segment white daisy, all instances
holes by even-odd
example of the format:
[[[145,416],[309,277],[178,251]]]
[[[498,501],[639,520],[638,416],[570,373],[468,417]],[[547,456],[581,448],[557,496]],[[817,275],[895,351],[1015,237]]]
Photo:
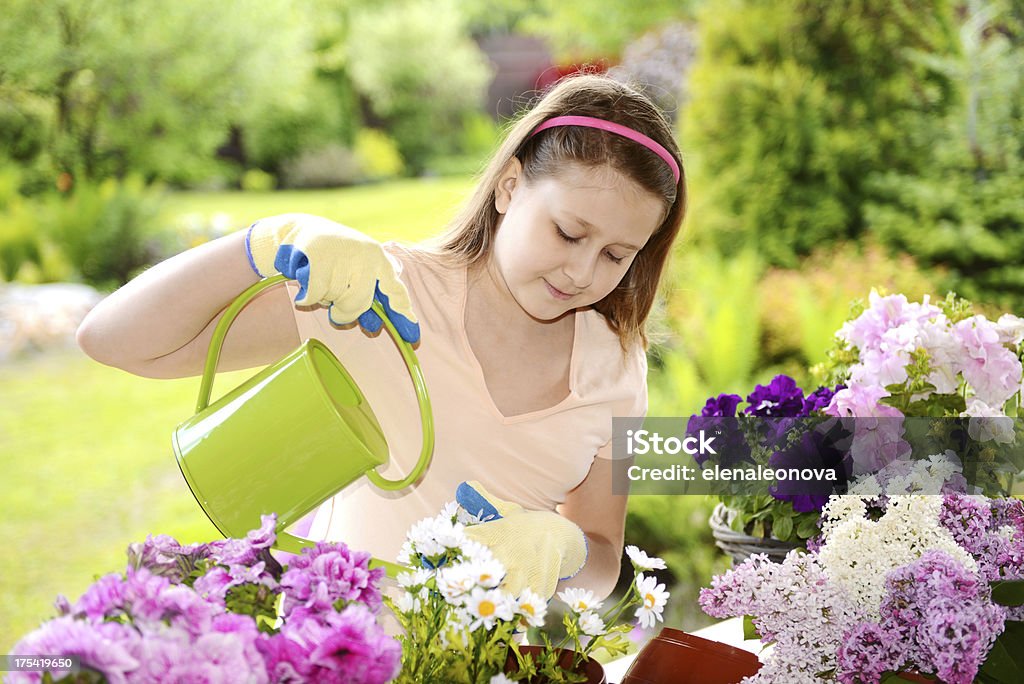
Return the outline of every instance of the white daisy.
[[[496,588],[505,576],[505,567],[498,561],[493,559],[486,561],[477,561],[465,564],[461,567],[465,568],[466,573],[472,576],[476,584],[485,588]]]
[[[663,620],[662,614],[670,594],[662,583],[658,583],[656,577],[645,577],[641,572],[636,579],[636,587],[643,604],[635,611],[635,616],[643,628],[653,627],[657,621]]]
[[[588,610],[597,610],[601,607],[602,602],[598,600],[592,591],[579,588],[570,588],[558,593],[558,598],[569,606],[575,613],[582,613]]]
[[[396,602],[398,610],[403,613],[419,612],[422,608],[422,606],[420,598],[408,592],[403,592]]]
[[[514,680],[509,679],[504,673],[500,673],[495,675],[489,680],[489,684],[515,684]]]
[[[406,589],[414,589],[423,585],[433,576],[433,572],[424,568],[419,568],[407,572],[399,573],[396,579],[399,585]]]
[[[465,564],[443,567],[437,574],[437,587],[448,603],[453,603],[460,597],[471,591],[476,585],[476,580],[473,574],[469,572]]]
[[[624,550],[635,568],[643,570],[662,569],[666,569],[666,564],[663,559],[655,557],[649,557],[646,552],[642,551],[636,545],[630,545]]]
[[[605,634],[606,627],[602,619],[593,611],[588,610],[582,613],[579,617],[579,625],[581,630],[587,635],[595,637]]]
[[[492,629],[498,620],[513,620],[513,607],[507,596],[501,591],[476,587],[472,591],[466,603],[466,607],[473,621],[470,625],[470,631],[475,631],[482,626],[486,629]]]
[[[547,608],[547,601],[540,595],[527,588],[522,593],[519,597],[516,603],[516,611],[521,617],[520,624],[524,627],[542,627],[546,616]]]
[[[485,545],[467,538],[461,547],[463,557],[466,562],[487,562],[494,559],[493,552]]]

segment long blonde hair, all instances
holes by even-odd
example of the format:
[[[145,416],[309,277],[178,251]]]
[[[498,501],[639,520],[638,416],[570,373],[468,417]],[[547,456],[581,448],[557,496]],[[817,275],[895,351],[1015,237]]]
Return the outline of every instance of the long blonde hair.
[[[448,227],[437,246],[442,255],[467,266],[489,257],[501,215],[495,210],[495,191],[502,173],[513,158],[519,158],[526,181],[555,176],[568,162],[588,167],[611,167],[666,203],[663,220],[631,264],[618,286],[607,296],[593,305],[617,335],[624,350],[637,343],[648,346],[644,325],[654,303],[658,283],[686,210],[686,189],[681,156],[667,120],[647,97],[630,87],[603,75],[584,74],[568,77],[558,82],[533,108],[521,114],[482,173],[473,194]],[[667,149],[680,166],[679,182],[668,165],[648,148],[624,137],[593,128],[576,126],[556,127],[531,135],[544,120],[563,115],[591,116],[618,123],[647,135]]]

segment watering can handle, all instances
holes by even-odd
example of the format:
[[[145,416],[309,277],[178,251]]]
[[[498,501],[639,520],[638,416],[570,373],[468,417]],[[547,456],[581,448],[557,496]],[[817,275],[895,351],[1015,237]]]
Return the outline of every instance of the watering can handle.
[[[434,429],[430,402],[421,368],[412,346],[401,337],[384,311],[382,306],[375,298],[372,307],[380,317],[392,338],[396,342],[412,378],[417,397],[421,420],[423,442],[419,460],[407,476],[398,480],[388,480],[372,469],[367,471],[366,476],[377,487],[390,491],[399,490],[409,486],[420,478],[431,460],[434,442]],[[240,311],[258,294],[264,290],[288,279],[282,275],[275,275],[254,284],[237,297],[226,310],[215,328],[206,359],[196,410],[197,414],[207,408],[211,397],[213,380],[217,367],[223,343],[230,326]]]

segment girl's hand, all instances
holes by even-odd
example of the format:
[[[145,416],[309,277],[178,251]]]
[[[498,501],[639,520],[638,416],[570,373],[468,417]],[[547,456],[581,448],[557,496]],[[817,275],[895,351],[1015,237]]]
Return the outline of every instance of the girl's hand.
[[[456,500],[466,511],[488,521],[477,525],[466,526],[466,536],[490,548],[495,557],[505,566],[506,575],[501,587],[517,597],[526,586],[548,599],[554,595],[558,581],[573,576],[583,568],[587,558],[587,544],[585,534],[576,524],[552,511],[536,511],[526,510],[517,504],[501,500],[488,493],[478,482],[462,482],[457,489]]]
[[[375,295],[381,302],[387,315],[403,339],[411,343],[418,341],[420,332],[407,289],[398,277],[394,266],[379,243],[351,228],[321,217],[305,214],[284,214],[258,220],[250,228],[245,242],[251,266],[261,278],[280,273],[299,282],[300,289],[294,303],[300,306],[318,304],[329,307],[328,315],[333,324],[342,325],[358,319],[360,325],[371,332],[377,332],[383,323],[371,307]]]

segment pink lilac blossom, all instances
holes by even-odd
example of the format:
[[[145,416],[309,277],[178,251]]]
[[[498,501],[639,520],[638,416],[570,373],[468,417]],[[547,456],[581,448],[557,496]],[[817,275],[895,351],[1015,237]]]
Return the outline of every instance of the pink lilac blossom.
[[[712,587],[701,589],[699,602],[704,611],[714,617],[722,618],[751,615],[762,640],[775,644],[765,667],[749,682],[798,681],[835,668],[837,651],[843,634],[864,618],[863,612],[852,603],[842,589],[830,581],[814,555],[791,552],[781,564],[771,563],[765,554],[756,554],[735,568],[712,579]]]
[[[881,627],[897,635],[906,646],[906,655],[909,662],[920,671],[934,674],[949,684],[968,684],[974,680],[981,665],[999,634],[1003,631],[1007,614],[1005,608],[991,602],[988,583],[943,551],[929,550],[914,562],[890,572],[886,578],[887,594],[881,605]]]
[[[906,649],[899,633],[889,630],[874,622],[865,621],[857,624],[844,635],[837,653],[837,679],[844,684],[864,684],[868,682],[880,682],[884,673],[888,671],[898,671],[901,665],[906,659]]]
[[[981,576],[987,581],[1024,578],[1024,502],[1014,499],[990,500],[954,494],[944,496],[940,519],[941,524],[950,531],[957,543],[971,554],[977,562]]]
[[[329,610],[339,600],[347,602],[358,601],[366,604],[375,611],[383,604],[377,583],[384,574],[382,569],[368,569],[370,555],[366,552],[352,551],[343,543],[318,542],[313,548],[303,550],[302,555],[294,559],[281,579],[280,584],[286,597],[285,606],[286,619],[298,608],[314,612]]]

